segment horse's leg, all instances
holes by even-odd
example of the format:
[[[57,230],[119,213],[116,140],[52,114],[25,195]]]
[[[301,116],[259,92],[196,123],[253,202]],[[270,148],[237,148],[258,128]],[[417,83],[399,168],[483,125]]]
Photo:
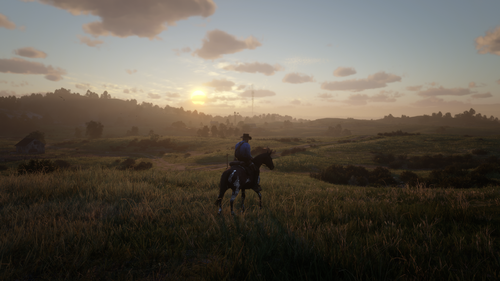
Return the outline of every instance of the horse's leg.
[[[230,199],[231,215],[235,215],[233,209],[233,205],[234,201],[238,194],[240,189],[239,190],[239,185],[232,193],[231,199]]]
[[[242,206],[241,204],[242,208],[242,212],[246,211],[245,210],[244,202],[245,200],[245,189],[242,189]]]
[[[262,196],[260,192],[260,191],[253,190],[258,194],[259,200],[259,206],[261,210],[262,208]]]

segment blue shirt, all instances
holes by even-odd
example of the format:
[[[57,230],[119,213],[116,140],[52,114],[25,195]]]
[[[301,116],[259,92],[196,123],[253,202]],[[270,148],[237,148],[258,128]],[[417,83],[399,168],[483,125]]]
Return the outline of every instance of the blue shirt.
[[[243,161],[247,161],[252,159],[253,157],[251,156],[250,145],[249,143],[244,141],[239,141],[235,146],[235,155],[238,160]],[[238,151],[236,151],[236,148],[241,144]]]

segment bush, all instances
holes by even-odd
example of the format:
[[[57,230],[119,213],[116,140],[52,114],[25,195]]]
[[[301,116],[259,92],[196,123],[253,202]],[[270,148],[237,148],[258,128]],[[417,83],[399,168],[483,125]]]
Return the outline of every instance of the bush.
[[[400,180],[405,183],[411,186],[416,186],[420,183],[425,183],[425,181],[420,178],[416,173],[409,171],[403,171],[400,175]]]
[[[483,149],[474,149],[470,152],[472,152],[472,154],[477,155],[487,155],[488,153],[489,152]]]
[[[56,160],[55,159],[54,164],[58,166],[58,168],[65,169],[70,167],[71,165],[70,163],[64,160]]]
[[[104,126],[99,122],[91,121],[86,123],[86,136],[88,136],[90,138],[100,138],[102,135]]]
[[[148,162],[140,162],[140,163],[133,168],[133,169],[137,171],[151,169],[153,165],[152,163]]]
[[[393,186],[397,184],[396,180],[393,177],[391,173],[388,169],[381,167],[376,167],[374,170],[369,173],[369,181],[371,185],[378,186]]]
[[[281,153],[281,157],[282,156],[292,155],[299,152],[303,152],[306,151],[306,148],[302,147],[294,147],[296,148],[286,149]]]
[[[47,159],[37,160],[39,159],[31,159],[27,164],[25,163],[20,164],[17,169],[19,174],[43,173],[48,173],[56,171],[59,167],[51,161]]]
[[[125,170],[134,168],[135,163],[135,159],[129,158],[128,158],[122,162],[117,168],[119,170]]]

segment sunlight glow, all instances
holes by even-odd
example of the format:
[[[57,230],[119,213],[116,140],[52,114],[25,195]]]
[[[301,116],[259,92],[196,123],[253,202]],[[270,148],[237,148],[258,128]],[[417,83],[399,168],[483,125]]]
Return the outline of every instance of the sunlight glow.
[[[205,102],[206,98],[206,94],[201,91],[198,90],[198,91],[193,92],[191,96],[191,100],[193,103],[194,104],[199,105],[203,105]]]

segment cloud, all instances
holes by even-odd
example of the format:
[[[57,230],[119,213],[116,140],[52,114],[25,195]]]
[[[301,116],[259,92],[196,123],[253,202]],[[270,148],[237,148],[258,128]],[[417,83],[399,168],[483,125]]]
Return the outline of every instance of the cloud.
[[[351,67],[338,67],[335,71],[334,69],[333,75],[337,77],[343,77],[355,74],[357,73],[355,69]]]
[[[420,107],[440,107],[449,106],[464,105],[464,103],[459,101],[444,101],[443,99],[435,97],[431,97],[412,103],[412,105]]]
[[[234,82],[224,79],[219,80],[215,79],[214,79],[210,82],[204,83],[203,85],[208,87],[212,87],[216,89],[214,90],[218,92],[227,91],[231,91],[232,87],[236,84]]]
[[[500,84],[500,80],[499,78],[496,82],[499,84]]]
[[[219,58],[225,54],[231,54],[239,52],[245,49],[254,49],[262,45],[255,37],[251,36],[243,40],[239,40],[234,36],[227,33],[223,31],[217,29],[207,32],[206,36],[203,40],[203,44],[201,49],[196,49],[193,53],[193,55],[196,55],[204,59],[211,59],[211,60]]]
[[[66,74],[66,70],[59,68],[55,68],[50,65],[46,66],[41,63],[33,62],[18,58],[14,58],[10,59],[0,59],[0,72],[6,73],[27,74],[44,74],[46,79],[53,81],[58,81],[62,79],[62,75]]]
[[[309,82],[313,82],[315,81],[313,77],[314,76],[310,76],[303,74],[295,72],[294,73],[290,73],[286,74],[284,78],[283,77],[282,82],[296,84],[304,83]]]
[[[90,87],[92,86],[88,83],[78,83],[80,84],[75,84],[75,86],[76,88],[84,90],[92,88]]]
[[[15,96],[16,94],[16,92],[14,91],[0,90],[0,96]]]
[[[413,91],[419,91],[421,90],[423,86],[422,85],[418,85],[416,86],[410,86],[406,87],[406,90]]]
[[[318,63],[328,61],[328,60],[321,59],[315,58],[297,57],[292,57],[294,58],[289,58],[285,60],[285,64],[290,65],[296,66],[301,65],[305,65]]]
[[[384,72],[379,72],[372,75],[370,75],[365,79],[357,79],[347,80],[335,82],[326,82],[322,83],[321,88],[325,90],[336,91],[350,91],[357,92],[362,91],[368,89],[374,89],[379,88],[386,87],[388,82],[389,83],[401,81],[401,77],[393,74],[388,74]]]
[[[238,71],[236,72],[258,73],[262,73],[268,76],[274,75],[276,71],[280,71],[284,69],[283,67],[278,64],[276,64],[273,66],[269,64],[265,63],[253,62],[255,63],[248,63],[229,65],[224,66],[223,69],[227,70]]]
[[[86,36],[84,36],[78,35],[79,40],[80,38],[80,43],[83,44],[85,44],[90,47],[99,47],[97,46],[104,43],[104,41],[100,40],[94,40]]]
[[[276,94],[276,93],[272,91],[263,89],[261,90],[254,90],[254,97],[258,97],[275,96]],[[252,97],[252,90],[246,90],[240,94],[240,96],[245,97]]]
[[[329,93],[321,93],[323,94],[318,94],[318,97],[322,99],[331,99],[335,96],[333,94]]]
[[[297,99],[295,99],[290,102],[290,103],[294,105],[301,105],[301,101]]]
[[[158,34],[167,29],[166,25],[173,26],[179,21],[194,16],[208,17],[215,12],[216,6],[212,0],[172,0],[168,1],[162,0],[134,1],[110,0],[103,1],[89,0],[67,1],[69,0],[38,0],[39,2],[66,10],[74,15],[89,14],[100,17],[100,21],[91,22],[83,26],[84,31],[94,36],[110,36],[125,37],[132,36],[145,37],[151,39],[157,38]]]
[[[470,89],[462,88],[457,88],[449,89],[443,88],[442,86],[438,88],[432,88],[422,91],[418,92],[419,97],[420,96],[426,97],[439,96],[447,95],[456,96],[462,96],[471,94],[471,93]]]
[[[25,81],[23,81],[19,83],[11,82],[11,86],[16,87],[21,87],[29,85],[29,83]]]
[[[0,80],[0,83],[8,84],[8,81],[4,80]]]
[[[485,54],[489,53],[493,54],[500,55],[500,26],[497,27],[497,28],[493,30],[487,31],[485,36],[476,38],[475,43],[476,41],[476,50],[477,48],[479,54]]]
[[[124,88],[123,93],[129,94],[127,93],[130,93],[129,89],[125,89]]]
[[[16,26],[13,22],[9,21],[9,19],[5,16],[6,15],[0,14],[0,27],[3,27],[7,29],[11,29],[11,30],[16,28]]]
[[[136,73],[138,71],[135,69],[131,69],[133,70],[126,69],[126,72],[131,75],[132,74]]]
[[[175,93],[167,92],[166,95],[168,98],[179,98],[180,96],[180,94],[179,93]]]
[[[148,97],[152,99],[159,99],[162,97],[158,94],[148,93]]]
[[[246,85],[242,85],[244,84],[240,85],[237,87],[237,90],[241,90],[246,88],[248,86]]]
[[[21,48],[14,51],[15,54],[21,56],[31,58],[46,58],[47,56],[47,54],[45,52],[35,49],[31,47],[24,47],[26,48]]]
[[[177,54],[175,55],[179,56],[183,53],[190,53],[192,51],[190,47],[185,47],[179,50],[180,49],[173,49],[173,51]]]
[[[380,91],[379,93],[368,98],[368,101],[373,102],[395,102],[397,99],[398,98],[403,96],[404,95],[398,92],[386,91]]]
[[[476,87],[476,83],[474,82],[470,82],[469,84],[469,88],[475,88]]]
[[[493,96],[490,92],[486,92],[488,93],[476,94],[471,95],[472,98],[488,98]]]

